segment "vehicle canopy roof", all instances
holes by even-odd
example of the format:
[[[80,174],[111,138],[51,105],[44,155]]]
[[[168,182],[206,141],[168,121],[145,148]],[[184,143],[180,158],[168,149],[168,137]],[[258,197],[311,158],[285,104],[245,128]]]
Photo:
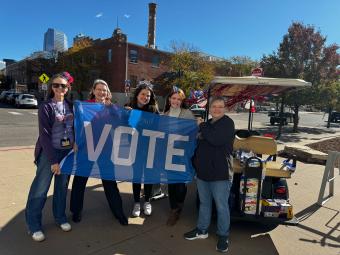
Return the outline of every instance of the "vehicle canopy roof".
[[[231,107],[237,103],[243,101],[271,95],[277,95],[281,93],[289,90],[311,86],[311,83],[300,79],[278,78],[258,77],[254,76],[240,77],[232,77],[216,76],[209,85],[208,90],[208,96],[222,96],[227,97],[226,106]]]

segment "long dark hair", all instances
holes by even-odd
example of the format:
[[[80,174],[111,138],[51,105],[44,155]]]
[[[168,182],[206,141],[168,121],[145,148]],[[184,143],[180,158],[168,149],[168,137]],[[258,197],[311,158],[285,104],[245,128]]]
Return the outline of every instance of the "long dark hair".
[[[50,78],[48,85],[47,99],[48,98],[53,98],[55,94],[54,93],[52,88],[52,84],[55,79],[60,78],[65,80],[66,82],[67,80],[68,91],[68,93],[71,87],[69,83],[68,77],[65,76],[64,73],[58,73],[54,75]]]
[[[170,109],[171,104],[170,103],[170,99],[172,95],[177,94],[181,97],[182,101],[182,102],[180,106],[181,109],[185,109],[187,108],[184,102],[185,98],[186,98],[184,93],[183,90],[179,89],[175,90],[177,91],[173,91],[167,96],[164,108],[164,112],[168,112]]]
[[[144,110],[150,112],[158,113],[159,112],[158,107],[157,100],[156,102],[156,97],[153,90],[150,86],[145,84],[140,84],[136,89],[134,93],[134,95],[130,103],[130,107],[136,109],[140,108],[138,106],[137,97],[142,90],[145,89],[149,90],[150,92],[150,100],[148,104],[144,106],[143,106],[142,110]]]

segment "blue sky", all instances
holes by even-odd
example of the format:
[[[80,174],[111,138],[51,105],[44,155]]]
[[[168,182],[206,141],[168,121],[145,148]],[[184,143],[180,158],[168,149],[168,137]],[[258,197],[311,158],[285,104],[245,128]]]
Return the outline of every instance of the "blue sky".
[[[235,1],[229,0],[157,0],[157,13],[156,44],[160,49],[168,50],[171,41],[180,41],[192,44],[204,52],[220,57],[241,56],[247,56],[259,60],[263,54],[268,54],[277,49],[282,38],[293,21],[298,21],[315,26],[327,38],[326,45],[334,43],[340,44],[340,0],[261,0],[256,1],[244,0]],[[147,40],[148,5],[150,1],[144,0],[68,0],[48,1],[36,0],[26,1],[13,0],[9,1],[2,1],[0,13],[1,34],[0,41],[0,61],[4,58],[12,58],[20,60],[34,51],[43,50],[43,36],[48,28],[55,28],[66,33],[69,45],[71,47],[73,38],[77,33],[83,33],[94,38],[107,38],[111,36],[116,24],[118,16],[120,26],[130,42],[145,45]]]

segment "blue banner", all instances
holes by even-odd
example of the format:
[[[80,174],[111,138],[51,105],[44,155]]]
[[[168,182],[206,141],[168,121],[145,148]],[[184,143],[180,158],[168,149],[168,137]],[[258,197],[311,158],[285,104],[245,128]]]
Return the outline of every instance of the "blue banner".
[[[191,182],[194,172],[191,161],[196,145],[197,126],[196,121],[159,115],[137,110],[127,110],[115,105],[107,106],[100,104],[76,101],[74,105],[75,121],[75,138],[78,148],[76,154],[72,151],[61,163],[62,173],[99,178],[103,179],[125,181],[137,183],[176,183]]]

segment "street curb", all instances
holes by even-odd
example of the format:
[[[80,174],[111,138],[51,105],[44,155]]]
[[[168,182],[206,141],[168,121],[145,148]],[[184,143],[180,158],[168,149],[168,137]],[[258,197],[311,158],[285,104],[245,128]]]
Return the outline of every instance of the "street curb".
[[[20,150],[24,150],[28,149],[30,150],[35,148],[35,145],[32,145],[28,146],[22,146],[6,147],[0,147],[0,152],[11,151]]]

